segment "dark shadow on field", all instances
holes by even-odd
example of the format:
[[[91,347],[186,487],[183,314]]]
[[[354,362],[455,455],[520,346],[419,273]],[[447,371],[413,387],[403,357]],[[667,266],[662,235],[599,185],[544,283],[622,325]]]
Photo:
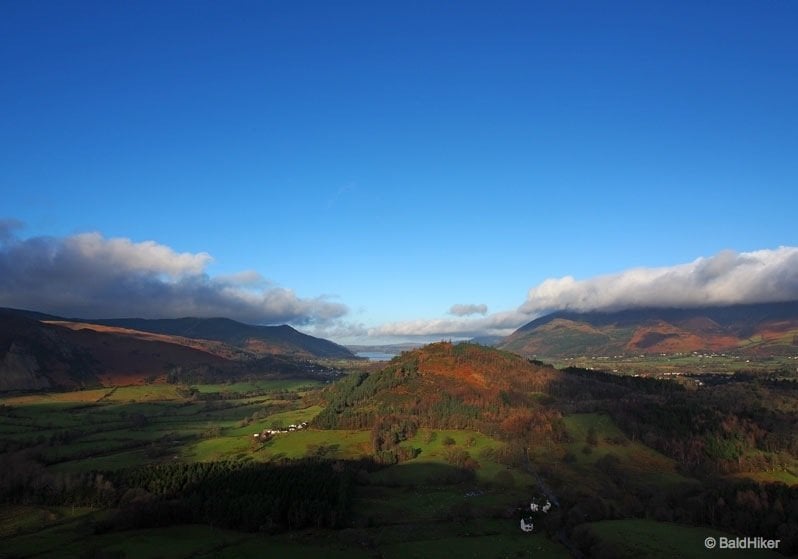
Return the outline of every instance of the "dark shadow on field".
[[[401,486],[428,485],[451,485],[474,481],[476,477],[474,470],[458,467],[453,465],[431,462],[407,462],[393,465],[369,474],[366,483],[372,485],[379,485],[392,487]]]

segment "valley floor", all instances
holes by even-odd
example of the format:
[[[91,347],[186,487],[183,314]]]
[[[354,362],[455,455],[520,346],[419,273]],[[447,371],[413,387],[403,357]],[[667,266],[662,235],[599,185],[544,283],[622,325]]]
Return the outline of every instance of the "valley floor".
[[[97,533],[96,527],[115,512],[101,507],[7,504],[0,506],[1,557],[260,557],[266,555],[315,558],[405,557],[569,557],[574,544],[559,533],[546,536],[541,524],[532,535],[519,531],[519,518],[532,499],[545,497],[537,472],[553,473],[561,486],[578,484],[587,495],[600,495],[603,486],[596,474],[611,457],[621,462],[630,483],[667,488],[699,483],[679,472],[673,460],[636,441],[629,441],[609,416],[597,413],[574,413],[565,417],[568,442],[528,449],[529,465],[504,463],[499,457],[507,443],[471,430],[421,429],[405,443],[418,450],[416,457],[402,463],[359,474],[347,524],[339,529],[304,529],[281,534],[249,533],[198,525],[179,525]],[[157,464],[176,464],[228,460],[251,463],[273,463],[288,458],[313,457],[335,461],[364,459],[372,454],[370,430],[325,430],[303,428],[262,439],[253,435],[311,421],[323,409],[318,390],[320,383],[301,381],[254,381],[223,385],[180,386],[160,384],[68,392],[4,396],[0,401],[0,440],[4,451],[5,483],[15,476],[40,475],[43,480]],[[721,532],[643,520],[619,520],[585,524],[580,537],[609,543],[630,557],[702,557],[701,538]],[[458,449],[473,459],[471,478],[452,478],[451,449]],[[33,463],[43,470],[21,471]],[[749,557],[772,557],[773,553],[763,552]]]

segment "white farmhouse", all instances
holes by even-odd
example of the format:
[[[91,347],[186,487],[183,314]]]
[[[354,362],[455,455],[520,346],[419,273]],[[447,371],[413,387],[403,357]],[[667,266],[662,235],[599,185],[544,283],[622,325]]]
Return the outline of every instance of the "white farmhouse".
[[[548,499],[544,505],[540,505],[533,500],[530,504],[530,511],[534,513],[539,513],[547,514],[551,508],[552,504]],[[531,518],[528,519],[522,518],[520,522],[520,526],[522,531],[527,532],[533,532],[534,524]]]

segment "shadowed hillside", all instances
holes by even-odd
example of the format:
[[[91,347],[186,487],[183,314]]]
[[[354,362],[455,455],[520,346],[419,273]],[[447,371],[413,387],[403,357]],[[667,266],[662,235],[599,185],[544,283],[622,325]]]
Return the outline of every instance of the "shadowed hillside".
[[[187,336],[138,330],[117,326],[69,320],[34,312],[3,309],[0,313],[0,390],[35,390],[55,388],[74,388],[103,385],[133,384],[165,379],[171,382],[216,382],[251,376],[286,375],[308,377],[326,374],[326,368],[310,363],[307,359],[316,355],[301,348],[318,348],[325,354],[338,352],[337,347],[350,356],[348,351],[333,343],[303,335],[289,327],[275,327],[265,332],[270,335],[275,333],[282,341],[273,344],[259,339],[239,338],[239,346],[231,331],[245,332],[257,328],[226,320],[140,321],[144,324],[151,322],[164,323],[163,331],[181,324]],[[197,331],[222,336],[221,328],[228,327],[230,342],[198,338]],[[193,322],[197,327],[192,330],[187,325]]]
[[[90,353],[62,336],[59,329],[42,323],[37,320],[14,314],[0,312],[0,390],[46,389],[58,386],[77,386],[97,384],[99,380],[97,376],[98,369]]]

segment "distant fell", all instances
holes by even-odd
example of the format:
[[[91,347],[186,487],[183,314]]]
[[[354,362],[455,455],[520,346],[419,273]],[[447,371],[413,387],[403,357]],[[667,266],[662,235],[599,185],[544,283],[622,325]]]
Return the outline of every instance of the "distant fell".
[[[138,319],[98,320],[70,319],[31,311],[0,308],[0,391],[70,388],[104,385],[119,385],[168,380],[172,382],[214,382],[244,377],[285,376],[306,378],[329,374],[329,368],[316,364],[311,359],[321,357],[354,357],[348,350],[329,341],[305,335],[287,326],[265,327],[251,326],[225,319],[142,320]]]
[[[781,303],[753,304],[695,308],[645,308],[608,312],[584,312],[560,311],[538,318],[521,327],[499,344],[500,348],[522,355],[549,358],[585,356],[609,356],[621,354],[668,354],[701,351],[724,352],[743,355],[798,355],[798,301]]]
[[[197,339],[214,340],[237,346],[260,353],[304,355],[312,357],[339,358],[354,358],[354,354],[346,348],[328,340],[304,334],[287,325],[273,326],[259,326],[246,324],[225,318],[198,318],[191,317],[175,319],[152,319],[130,318],[85,320],[84,322],[134,329],[140,331],[179,336]]]
[[[482,336],[478,336],[470,339],[469,342],[480,345],[491,347],[495,347],[499,345],[503,342],[504,338],[503,336],[489,335]]]

